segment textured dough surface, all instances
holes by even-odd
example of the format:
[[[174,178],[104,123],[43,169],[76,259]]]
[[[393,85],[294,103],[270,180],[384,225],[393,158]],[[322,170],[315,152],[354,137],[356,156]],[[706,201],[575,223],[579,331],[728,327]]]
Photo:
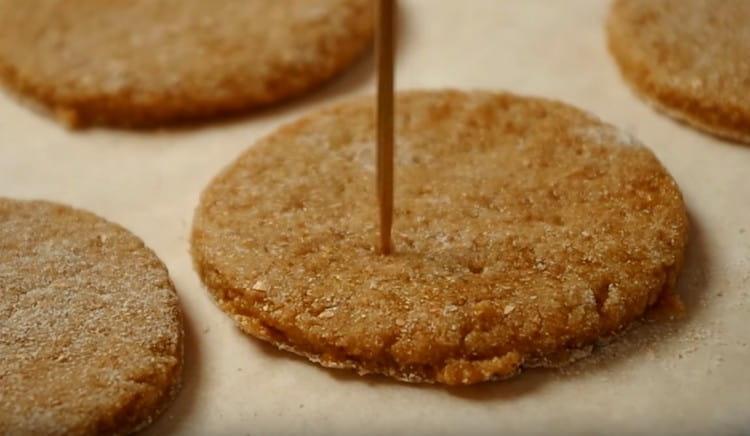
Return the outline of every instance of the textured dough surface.
[[[194,219],[192,250],[197,270],[222,309],[232,315],[245,332],[305,356],[325,366],[355,368],[361,373],[382,373],[402,380],[466,384],[511,376],[525,366],[561,364],[591,344],[622,329],[673,288],[683,257],[688,225],[683,202],[676,184],[651,152],[621,132],[572,107],[552,101],[503,94],[447,92],[406,92],[397,99],[397,159],[393,256],[383,257],[375,252],[377,235],[374,184],[374,112],[371,98],[355,100],[315,113],[261,140],[213,180],[203,194]]]
[[[369,46],[372,33],[371,0],[107,0],[54,0],[27,2],[14,0],[0,0],[0,77],[13,87],[35,98],[54,111],[65,122],[73,125],[99,123],[119,125],[148,126],[233,113],[268,104],[299,94],[321,83],[346,67]]]
[[[29,202],[0,199],[0,434],[125,434],[148,424],[178,392],[182,367],[182,323],[177,296],[164,265],[140,240],[122,228],[89,213],[50,203],[38,201]]]
[[[738,141],[750,143],[750,3],[746,0],[617,0],[614,4],[608,24],[609,46],[626,80],[644,97],[665,112],[696,127],[719,136]]]

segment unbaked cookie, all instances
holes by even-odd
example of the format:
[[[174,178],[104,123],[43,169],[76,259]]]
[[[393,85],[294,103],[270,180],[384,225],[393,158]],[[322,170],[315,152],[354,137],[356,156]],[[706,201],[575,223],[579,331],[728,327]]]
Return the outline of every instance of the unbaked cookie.
[[[665,112],[698,128],[725,138],[750,143],[750,0],[616,0],[608,22],[609,45],[625,79],[646,99]]]
[[[53,110],[66,123],[73,125],[98,123],[131,126],[150,126],[237,112],[279,101],[301,93],[327,80],[350,64],[369,46],[373,32],[372,0],[107,0],[51,0],[39,2],[0,0],[0,76],[11,86],[34,98]]]
[[[29,202],[0,199],[0,434],[125,434],[144,426],[160,413],[178,391],[182,367],[182,321],[176,293],[163,264],[139,239],[122,228],[89,213],[64,206],[38,201]]]
[[[309,115],[262,140],[214,179],[203,194],[194,219],[192,250],[196,269],[222,309],[231,315],[245,332],[328,367],[351,368],[361,373],[382,373],[405,381],[468,384],[509,377],[524,367],[563,365],[601,338],[615,334],[672,291],[682,263],[688,228],[684,203],[675,182],[650,151],[629,136],[579,110],[554,101],[503,94],[447,92],[408,92],[397,97],[397,157],[395,191],[394,256],[381,256],[376,252],[377,230],[374,161],[375,140],[373,99],[358,99]]]

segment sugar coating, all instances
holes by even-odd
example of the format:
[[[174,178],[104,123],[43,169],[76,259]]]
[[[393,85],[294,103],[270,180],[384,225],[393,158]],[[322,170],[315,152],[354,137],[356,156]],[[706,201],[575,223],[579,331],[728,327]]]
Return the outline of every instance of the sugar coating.
[[[117,0],[102,2],[98,0],[52,0],[36,3],[0,0],[0,77],[13,87],[45,104],[63,121],[72,125],[99,123],[119,125],[148,126],[231,113],[269,104],[301,93],[321,83],[346,67],[369,46],[372,34],[372,0]]]
[[[375,145],[373,99],[358,99],[310,115],[263,139],[217,176],[204,192],[195,215],[191,246],[196,268],[220,307],[233,316],[244,331],[329,367],[352,368],[362,373],[382,373],[405,381],[468,384],[510,377],[526,366],[554,366],[573,360],[598,339],[618,332],[674,288],[686,244],[688,224],[679,188],[650,151],[591,116],[559,102],[503,94],[443,91],[402,93],[397,98],[394,245],[396,254],[385,257],[376,253],[377,223],[374,172],[362,144]]]
[[[46,202],[28,202],[0,199],[0,434],[124,434],[148,424],[177,393],[182,365],[182,325],[177,296],[163,264],[140,240],[122,228],[89,213]]]
[[[750,3],[746,0],[617,0],[614,4],[608,23],[609,47],[627,81],[643,96],[668,114],[706,131],[729,139],[750,143],[750,24]]]

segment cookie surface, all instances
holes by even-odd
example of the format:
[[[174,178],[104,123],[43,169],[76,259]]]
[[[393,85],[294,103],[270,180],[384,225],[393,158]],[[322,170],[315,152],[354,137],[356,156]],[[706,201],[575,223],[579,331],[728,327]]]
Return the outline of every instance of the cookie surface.
[[[126,434],[148,424],[178,392],[182,367],[182,322],[177,296],[164,265],[139,239],[122,228],[89,213],[64,206],[40,201],[29,202],[0,199],[0,434]]]
[[[609,46],[625,78],[637,92],[660,109],[674,117],[713,134],[733,140],[750,143],[750,50],[750,3],[746,0],[616,0],[608,22]]]
[[[353,368],[362,373],[382,373],[405,381],[468,384],[511,376],[524,367],[562,364],[598,339],[616,333],[672,289],[682,262],[688,225],[679,188],[651,152],[617,130],[570,106],[550,101],[503,94],[447,92],[408,92],[397,99],[394,241],[395,255],[384,257],[376,253],[377,229],[374,171],[375,132],[372,99],[355,100],[308,116],[261,140],[213,180],[203,194],[194,219],[192,250],[197,271],[222,309],[231,315],[245,332],[329,367]]]
[[[73,125],[99,123],[116,125],[149,126],[233,113],[268,104],[299,94],[325,81],[350,64],[370,44],[373,20],[370,0],[117,0],[103,2],[96,0],[53,0],[41,2],[19,2],[15,0],[0,0],[0,75],[8,84],[51,108],[64,121]]]

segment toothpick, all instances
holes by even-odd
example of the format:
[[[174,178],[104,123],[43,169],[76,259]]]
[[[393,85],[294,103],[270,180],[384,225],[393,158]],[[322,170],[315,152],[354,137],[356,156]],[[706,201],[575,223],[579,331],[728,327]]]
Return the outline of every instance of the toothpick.
[[[378,79],[377,106],[377,191],[380,221],[380,254],[388,255],[392,252],[391,233],[393,217],[393,176],[394,154],[394,6],[394,0],[376,0],[378,4],[376,35],[376,44]]]

